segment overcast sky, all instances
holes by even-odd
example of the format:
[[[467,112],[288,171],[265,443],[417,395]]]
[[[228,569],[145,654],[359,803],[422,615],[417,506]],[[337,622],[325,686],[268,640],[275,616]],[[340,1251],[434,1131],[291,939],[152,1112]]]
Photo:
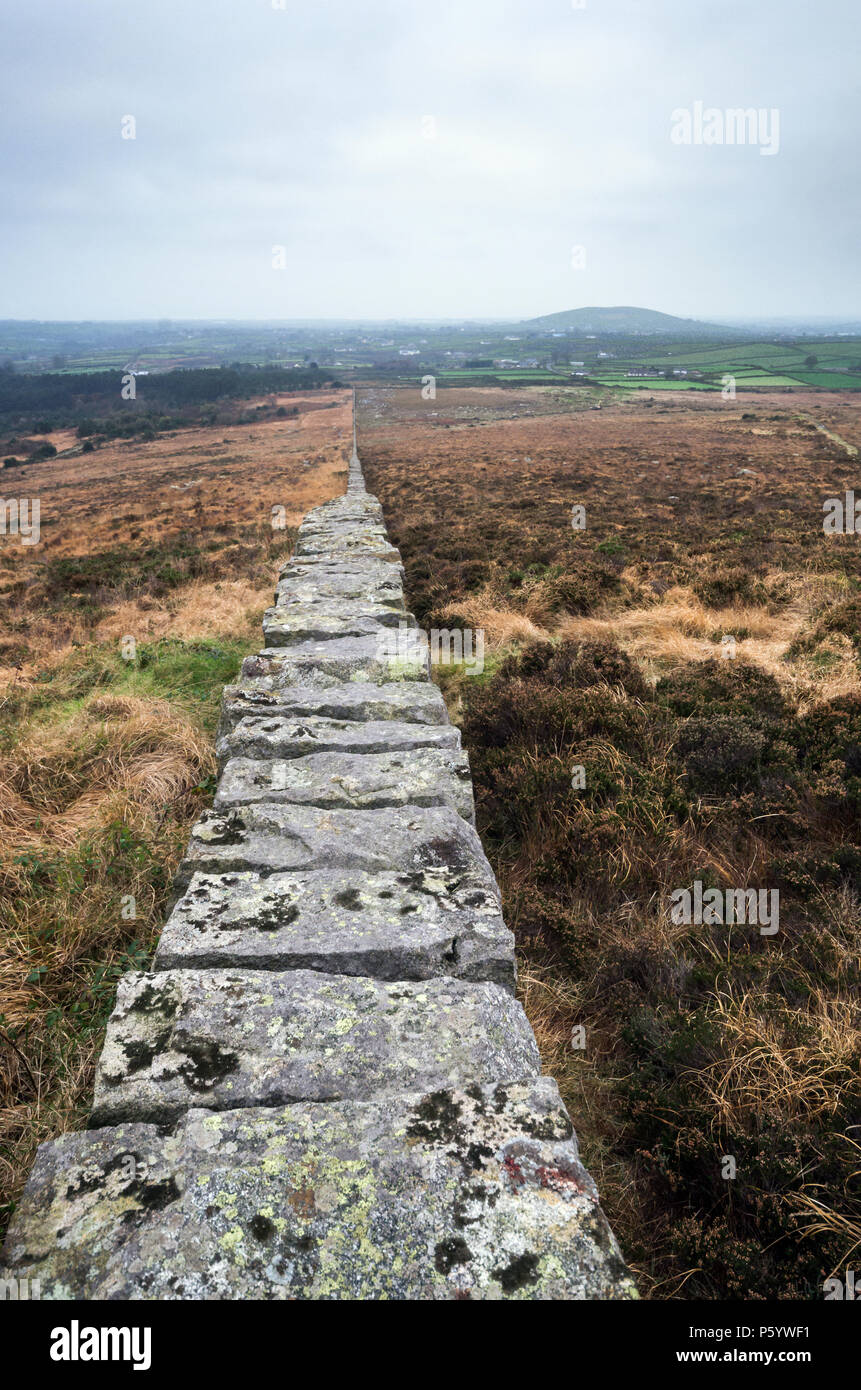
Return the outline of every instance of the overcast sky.
[[[0,318],[234,317],[522,317],[584,305],[631,304],[697,317],[859,314],[859,0],[587,0],[583,9],[566,0],[96,0],[3,0],[0,16],[0,166]],[[703,107],[779,109],[779,149],[765,156],[757,145],[674,144],[672,112]],[[136,139],[120,136],[125,116],[135,117]],[[284,270],[273,269],[273,247],[284,247]]]

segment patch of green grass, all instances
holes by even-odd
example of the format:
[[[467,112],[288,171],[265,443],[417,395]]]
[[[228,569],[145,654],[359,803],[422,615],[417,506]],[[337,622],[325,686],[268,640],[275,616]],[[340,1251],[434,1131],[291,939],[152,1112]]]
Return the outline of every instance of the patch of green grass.
[[[122,663],[128,667],[118,685],[119,690],[136,695],[149,695],[169,699],[189,709],[207,713],[212,723],[216,722],[223,687],[237,678],[241,661],[248,652],[247,639],[181,641],[177,639],[164,639],[158,642],[139,646],[136,664]]]
[[[0,736],[0,748],[15,740],[13,721],[28,718],[49,722],[73,716],[94,692],[167,699],[194,715],[206,730],[215,731],[223,686],[236,679],[241,662],[248,651],[247,638],[185,641],[173,638],[139,645],[135,661],[124,660],[116,644],[104,644],[78,652],[38,676],[32,686],[21,685],[7,690],[2,707],[4,722]]]

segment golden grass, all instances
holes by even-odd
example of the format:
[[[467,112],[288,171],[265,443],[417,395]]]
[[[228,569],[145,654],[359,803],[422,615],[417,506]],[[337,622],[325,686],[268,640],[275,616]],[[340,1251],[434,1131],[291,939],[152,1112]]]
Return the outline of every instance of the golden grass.
[[[24,677],[66,658],[79,645],[125,635],[193,637],[251,630],[259,614],[272,600],[271,574],[254,584],[242,571],[265,559],[267,541],[277,542],[285,533],[271,530],[272,507],[283,507],[284,528],[296,527],[309,509],[344,491],[351,422],[350,392],[314,393],[314,398],[283,397],[284,405],[299,404],[300,416],[288,420],[189,428],[146,442],[114,441],[87,455],[56,458],[26,467],[27,491],[41,498],[41,540],[39,546],[6,545],[0,549],[0,601],[5,604],[6,624],[0,644],[0,688],[16,679],[16,651],[27,648],[20,668]],[[224,575],[192,581],[162,598],[100,599],[101,615],[95,629],[88,614],[66,605],[59,614],[28,602],[28,589],[40,580],[48,560],[123,550],[132,558],[147,548],[187,542],[201,544],[215,540],[222,546],[212,557]],[[17,483],[12,470],[9,489]]]
[[[794,1213],[798,1231],[803,1237],[812,1238],[819,1236],[836,1237],[842,1250],[841,1256],[828,1272],[829,1277],[852,1267],[861,1245],[861,1199],[858,1194],[861,1177],[861,1143],[847,1134],[843,1139],[847,1154],[846,1173],[846,1189],[842,1196],[851,1204],[848,1210],[839,1211],[832,1205],[834,1198],[824,1191],[813,1175],[800,1192],[788,1195],[787,1202]]]
[[[258,587],[246,579],[209,582],[200,579],[189,582],[163,600],[128,601],[119,604],[95,626],[95,640],[120,642],[130,633],[138,642],[170,637],[184,640],[207,637],[248,635],[250,641],[256,637],[264,609],[273,602],[273,583]]]
[[[780,612],[772,612],[767,605],[747,604],[714,609],[702,603],[688,586],[673,586],[659,599],[638,605],[635,600],[642,592],[629,571],[622,579],[630,607],[609,603],[595,615],[581,616],[548,612],[547,601],[540,584],[527,596],[524,613],[510,606],[492,584],[469,596],[452,601],[440,608],[441,617],[484,632],[487,651],[503,653],[528,642],[561,639],[613,642],[638,661],[646,678],[653,683],[673,666],[725,657],[724,636],[735,638],[735,658],[756,666],[774,676],[804,709],[809,704],[861,692],[861,669],[853,658],[852,642],[844,634],[832,634],[819,650],[829,655],[828,664],[785,660],[791,646],[819,612],[847,592],[841,576],[797,576],[791,583],[791,601]]]
[[[531,641],[547,639],[548,633],[527,616],[510,608],[499,606],[497,599],[484,594],[479,594],[447,604],[440,610],[440,615],[446,619],[456,620],[476,631],[484,630],[486,647],[490,649],[506,647]]]
[[[716,996],[714,1014],[719,1021],[729,1055],[699,1071],[699,1080],[714,1107],[714,1125],[732,1126],[749,1115],[768,1116],[775,1120],[803,1117],[821,1121],[839,1112],[845,1095],[856,1085],[857,1058],[861,1053],[861,1022],[857,1002],[827,996],[817,989],[803,1010],[770,1009],[769,995],[725,992]]]
[[[0,758],[0,832],[7,852],[26,842],[72,845],[81,833],[109,820],[130,821],[164,807],[188,792],[215,765],[210,740],[165,701],[102,697],[91,700],[77,717],[23,730],[15,750]]]

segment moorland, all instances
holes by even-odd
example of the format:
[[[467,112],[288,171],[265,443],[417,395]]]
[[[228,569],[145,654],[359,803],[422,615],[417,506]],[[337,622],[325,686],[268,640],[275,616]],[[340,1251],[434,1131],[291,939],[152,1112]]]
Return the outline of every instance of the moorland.
[[[351,396],[333,382],[358,380],[359,451],[406,567],[409,604],[425,628],[483,630],[483,671],[436,671],[472,760],[480,830],[498,876],[520,953],[520,989],[548,1070],[559,1079],[605,1206],[647,1297],[814,1298],[861,1240],[858,960],[861,886],[861,565],[857,535],[823,531],[823,504],[858,487],[859,411],[852,341],[816,344],[737,342],[627,339],[631,360],[672,358],[659,376],[631,378],[609,338],[549,340],[543,365],[487,376],[479,327],[460,340],[386,328],[365,369],[332,370],[343,354],[308,328],[293,361],[268,361],[259,344],[221,368],[136,377],[136,399],[120,399],[118,374],[75,361],[43,375],[19,358],[0,375],[3,496],[41,499],[40,545],[4,534],[0,548],[0,893],[3,897],[0,1131],[0,1218],[10,1210],[39,1141],[84,1122],[101,1038],[119,974],[148,962],[189,826],[213,789],[213,734],[220,691],[253,645],[275,573],[306,510],[344,489]],[[747,886],[780,893],[780,932],[766,937],[746,924],[680,925],[668,911],[672,893],[698,883],[723,890]],[[416,338],[418,358],[392,359],[390,346]],[[567,358],[583,351],[587,377],[573,380]],[[436,368],[435,390],[422,390],[422,367]],[[719,385],[727,369],[738,378],[735,398]]]
[[[767,393],[727,401],[713,393],[532,389],[450,389],[425,402],[418,390],[376,388],[358,391],[359,439],[368,487],[382,499],[391,536],[405,559],[409,603],[425,629],[471,628],[486,633],[483,671],[437,670],[472,763],[479,829],[502,887],[506,916],[520,946],[520,992],[538,1036],[545,1069],[559,1079],[611,1222],[647,1297],[820,1299],[824,1279],[850,1262],[861,1238],[861,1109],[859,971],[861,876],[861,558],[857,535],[823,533],[823,501],[858,485],[859,403],[848,393]],[[670,913],[671,894],[698,882],[709,888],[757,888],[779,893],[780,930],[767,936],[749,924],[684,925]],[[585,507],[585,529],[572,528],[573,507]]]

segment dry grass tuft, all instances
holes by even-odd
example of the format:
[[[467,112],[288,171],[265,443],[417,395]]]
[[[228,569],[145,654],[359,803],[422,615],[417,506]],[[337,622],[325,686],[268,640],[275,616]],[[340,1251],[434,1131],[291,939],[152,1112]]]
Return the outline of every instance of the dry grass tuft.
[[[73,718],[24,728],[15,749],[0,759],[0,823],[7,851],[21,843],[72,844],[80,834],[110,820],[132,825],[184,796],[212,770],[215,761],[209,738],[164,701],[104,696],[93,699]]]

